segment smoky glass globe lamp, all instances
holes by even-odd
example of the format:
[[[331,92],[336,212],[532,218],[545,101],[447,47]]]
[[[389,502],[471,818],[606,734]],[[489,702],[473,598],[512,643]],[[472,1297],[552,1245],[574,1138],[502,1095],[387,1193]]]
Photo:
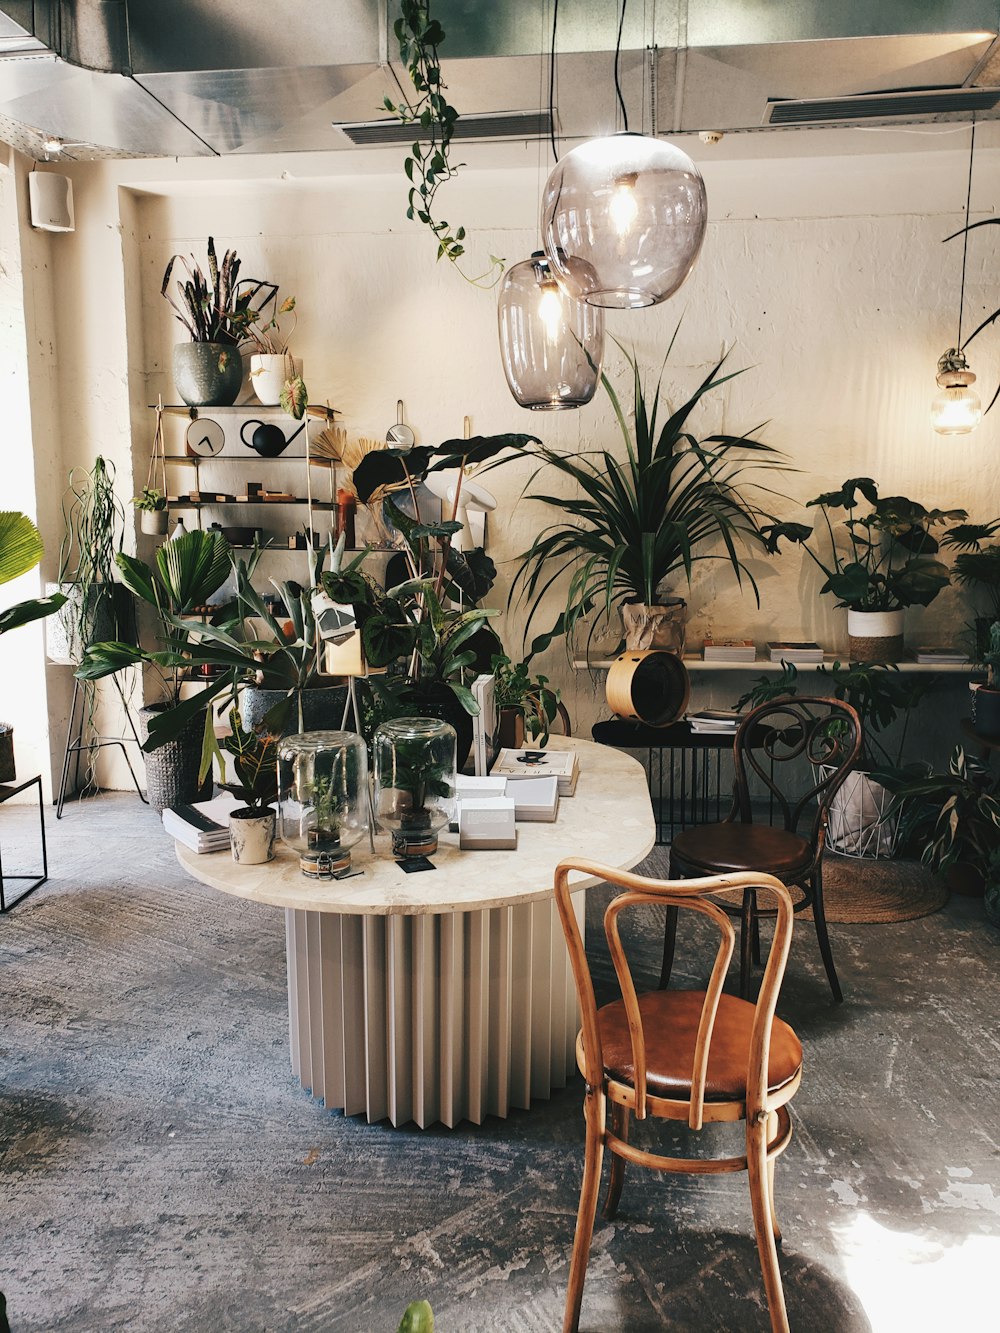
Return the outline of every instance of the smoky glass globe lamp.
[[[662,140],[627,132],[584,142],[564,156],[551,173],[543,190],[541,220],[543,245],[553,272],[563,289],[581,302],[609,308],[638,308],[662,303],[677,291],[690,272],[701,250],[707,221],[707,200],[704,182],[696,165],[681,149]]]
[[[503,278],[498,305],[499,340],[504,373],[512,395],[520,406],[533,410],[546,411],[579,408],[592,400],[600,379],[604,349],[604,310],[572,298],[557,282],[544,251],[537,251],[528,259],[512,266]]]
[[[406,717],[385,722],[377,728],[373,741],[375,810],[377,823],[391,834],[393,854],[400,857],[433,855],[438,849],[438,834],[448,823],[454,811],[456,790],[456,732],[450,724],[434,718]]]
[[[293,735],[281,740],[278,757],[278,833],[282,840],[297,852],[301,873],[314,879],[331,879],[351,868],[351,849],[366,835],[369,827],[369,791],[367,746],[360,735],[346,731],[314,731]]]

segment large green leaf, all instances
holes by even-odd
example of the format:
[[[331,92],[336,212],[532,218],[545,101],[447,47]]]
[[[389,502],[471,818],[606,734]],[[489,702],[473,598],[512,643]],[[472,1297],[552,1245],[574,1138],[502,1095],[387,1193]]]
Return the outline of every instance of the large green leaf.
[[[26,600],[0,612],[0,635],[38,619],[44,618],[58,610],[68,599],[62,594],[53,594],[44,598]]]
[[[189,612],[193,607],[201,605],[225,582],[231,571],[231,547],[221,533],[195,530],[177,539],[166,542],[157,549],[156,558],[159,575],[168,594],[171,608],[175,613]]]
[[[0,584],[13,580],[35,567],[41,558],[44,549],[41,537],[34,523],[25,514],[14,511],[0,511]]]

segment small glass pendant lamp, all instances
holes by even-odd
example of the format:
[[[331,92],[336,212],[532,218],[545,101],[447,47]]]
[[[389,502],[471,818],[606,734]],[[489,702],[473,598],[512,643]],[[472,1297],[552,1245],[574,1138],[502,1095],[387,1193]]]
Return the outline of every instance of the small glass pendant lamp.
[[[604,351],[604,311],[571,298],[557,283],[544,251],[535,251],[529,260],[513,265],[503,278],[498,305],[499,340],[504,371],[511,393],[520,406],[540,411],[578,408],[591,401],[599,383]]]
[[[283,841],[297,851],[301,873],[312,879],[331,879],[351,866],[351,849],[366,833],[369,826],[369,794],[367,748],[360,734],[344,731],[314,731],[289,736],[280,743],[278,761],[279,815],[278,832]]]
[[[950,436],[970,433],[980,424],[982,416],[981,402],[978,395],[971,386],[976,380],[975,374],[970,371],[964,354],[958,349],[950,348],[939,359],[936,379],[941,391],[932,399],[931,410],[932,425],[937,433]]]
[[[658,139],[627,131],[587,142],[570,151],[553,169],[543,190],[541,217],[542,239],[553,274],[566,293],[591,305],[613,308],[636,308],[659,304],[675,293],[688,276],[700,252],[707,222],[707,198],[703,179],[695,163],[680,148]]]

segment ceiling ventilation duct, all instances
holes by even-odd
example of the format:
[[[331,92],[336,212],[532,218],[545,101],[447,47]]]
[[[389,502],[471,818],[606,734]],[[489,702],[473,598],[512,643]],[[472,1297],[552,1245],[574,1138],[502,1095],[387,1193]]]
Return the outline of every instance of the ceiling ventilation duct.
[[[454,126],[453,135],[454,140],[483,140],[548,138],[552,122],[548,111],[528,110],[461,116]],[[334,122],[334,127],[340,129],[353,144],[366,147],[410,144],[418,132],[412,124],[406,124],[396,119],[383,119],[370,122],[340,123]]]
[[[852,123],[864,120],[900,118],[913,119],[948,113],[967,114],[994,109],[1000,101],[1000,88],[958,88],[908,90],[827,98],[795,99],[770,99],[762,122],[767,125],[809,125],[823,123]]]

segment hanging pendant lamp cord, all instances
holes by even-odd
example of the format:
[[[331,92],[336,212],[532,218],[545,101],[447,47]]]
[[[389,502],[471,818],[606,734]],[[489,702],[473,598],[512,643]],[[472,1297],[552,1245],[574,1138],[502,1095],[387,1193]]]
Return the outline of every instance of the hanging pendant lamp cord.
[[[623,28],[627,4],[627,0],[622,0],[615,53],[614,72],[615,90],[622,115],[624,132],[628,132],[628,116],[621,89],[619,68]]]
[[[555,54],[558,14],[558,0],[554,0],[552,29],[550,49],[549,80],[549,97],[548,101],[550,141],[553,155],[555,162],[559,162],[554,126],[554,98],[555,76]]]
[[[963,237],[963,250],[961,280],[957,349],[962,352],[962,328],[964,309],[964,297],[969,226],[973,164],[976,124],[973,117],[970,151],[966,207],[965,212],[965,227]]]

